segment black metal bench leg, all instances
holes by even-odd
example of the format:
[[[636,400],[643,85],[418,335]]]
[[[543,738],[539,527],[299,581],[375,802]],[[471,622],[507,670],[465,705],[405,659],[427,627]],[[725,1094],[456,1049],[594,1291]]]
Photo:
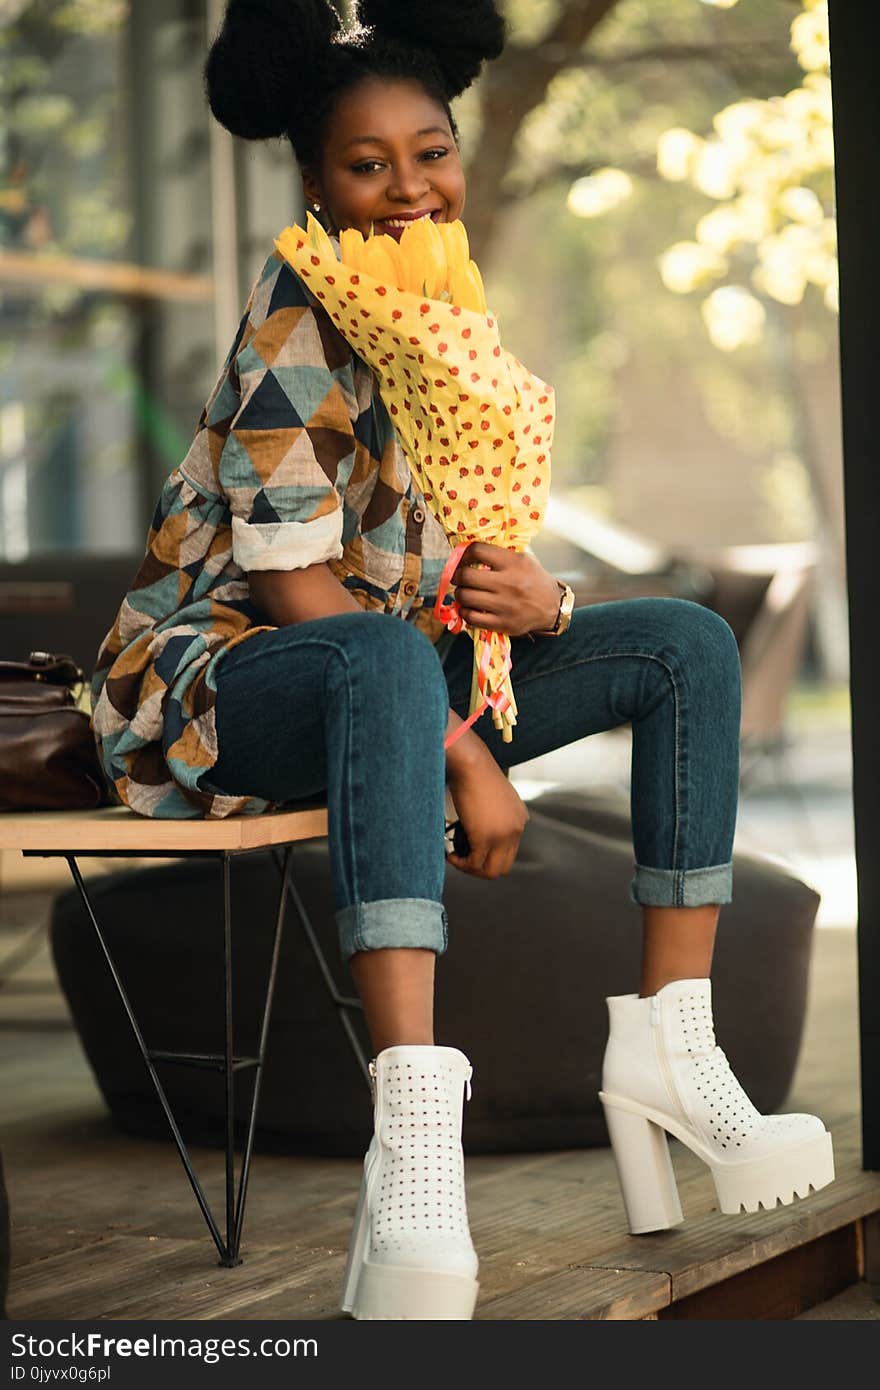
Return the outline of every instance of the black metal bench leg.
[[[235,1175],[235,1091],[232,982],[233,976],[232,947],[231,888],[230,878],[231,864],[229,853],[223,855],[224,956],[225,1028],[224,1074],[225,1082],[225,1139],[226,1254],[220,1261],[228,1267],[240,1264],[239,1250],[231,1248],[234,1233]]]
[[[146,1045],[110,952],[105,941],[92,906],[79,868],[73,855],[66,855],[67,862],[107,963],[136,1041],[154,1086],[158,1098],[164,1112],[196,1199],[222,1260],[226,1253],[226,1247],[209,1206],[200,1182],[194,1170],[185,1144],[170,1108],[164,1089],[156,1072],[150,1052]]]
[[[201,1211],[224,1266],[231,1267],[241,1263],[239,1252],[254,1142],[257,1111],[279,960],[286,906],[291,850],[289,845],[284,855],[271,957],[261,1024],[258,1056],[254,1058],[235,1056],[232,1011],[233,981],[230,865],[231,855],[223,854],[225,1026],[224,1054],[220,1057],[207,1054],[188,1054],[151,1050],[147,1047],[116,966],[102,933],[74,855],[64,855],[96,935],[158,1099],[168,1122],[177,1149]],[[226,1240],[221,1234],[193,1165],[154,1065],[154,1059],[222,1070],[224,1074],[226,1110],[225,1121],[226,1152],[225,1156]],[[246,1138],[237,1192],[235,1181],[235,1128],[234,1085],[235,1071],[252,1066],[255,1072]]]
[[[283,857],[282,878],[277,905],[275,930],[260,1034],[258,1053],[247,1133],[241,1169],[234,1221],[232,1247],[233,1255],[238,1256],[255,1134],[257,1112],[275,988],[277,976],[287,899],[287,887],[293,847],[287,846]]]

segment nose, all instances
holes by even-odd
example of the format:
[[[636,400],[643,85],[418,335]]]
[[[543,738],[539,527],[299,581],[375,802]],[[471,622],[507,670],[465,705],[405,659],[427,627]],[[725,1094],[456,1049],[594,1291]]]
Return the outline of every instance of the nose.
[[[417,203],[431,187],[424,166],[412,161],[407,161],[392,168],[388,192],[389,199],[397,202],[408,203]]]

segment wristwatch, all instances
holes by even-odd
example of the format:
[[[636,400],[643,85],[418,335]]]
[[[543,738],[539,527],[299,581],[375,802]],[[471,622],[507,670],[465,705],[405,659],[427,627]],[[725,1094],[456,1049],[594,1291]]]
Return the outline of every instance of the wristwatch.
[[[535,635],[559,636],[567,630],[570,624],[575,604],[575,595],[573,590],[569,585],[557,580],[561,595],[558,613],[553,628],[545,630],[536,630]]]

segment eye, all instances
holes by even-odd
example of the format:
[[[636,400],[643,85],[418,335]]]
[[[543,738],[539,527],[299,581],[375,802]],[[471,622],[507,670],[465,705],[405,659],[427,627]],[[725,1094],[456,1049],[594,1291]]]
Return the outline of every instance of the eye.
[[[449,149],[444,147],[438,147],[424,152],[420,155],[420,159],[432,161],[445,157],[449,153]]]
[[[358,174],[370,174],[376,172],[377,169],[381,168],[381,162],[374,160],[363,162],[352,167],[352,172]]]

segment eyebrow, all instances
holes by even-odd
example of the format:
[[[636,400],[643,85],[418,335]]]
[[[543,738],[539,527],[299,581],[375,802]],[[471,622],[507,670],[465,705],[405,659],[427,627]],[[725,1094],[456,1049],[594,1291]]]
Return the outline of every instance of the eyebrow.
[[[376,136],[367,135],[365,136],[358,136],[347,142],[343,148],[347,149],[353,145],[366,143],[375,144],[385,144],[386,140]],[[416,134],[416,138],[420,138],[428,135],[438,133],[449,138],[449,132],[442,127],[436,126],[420,129]]]

